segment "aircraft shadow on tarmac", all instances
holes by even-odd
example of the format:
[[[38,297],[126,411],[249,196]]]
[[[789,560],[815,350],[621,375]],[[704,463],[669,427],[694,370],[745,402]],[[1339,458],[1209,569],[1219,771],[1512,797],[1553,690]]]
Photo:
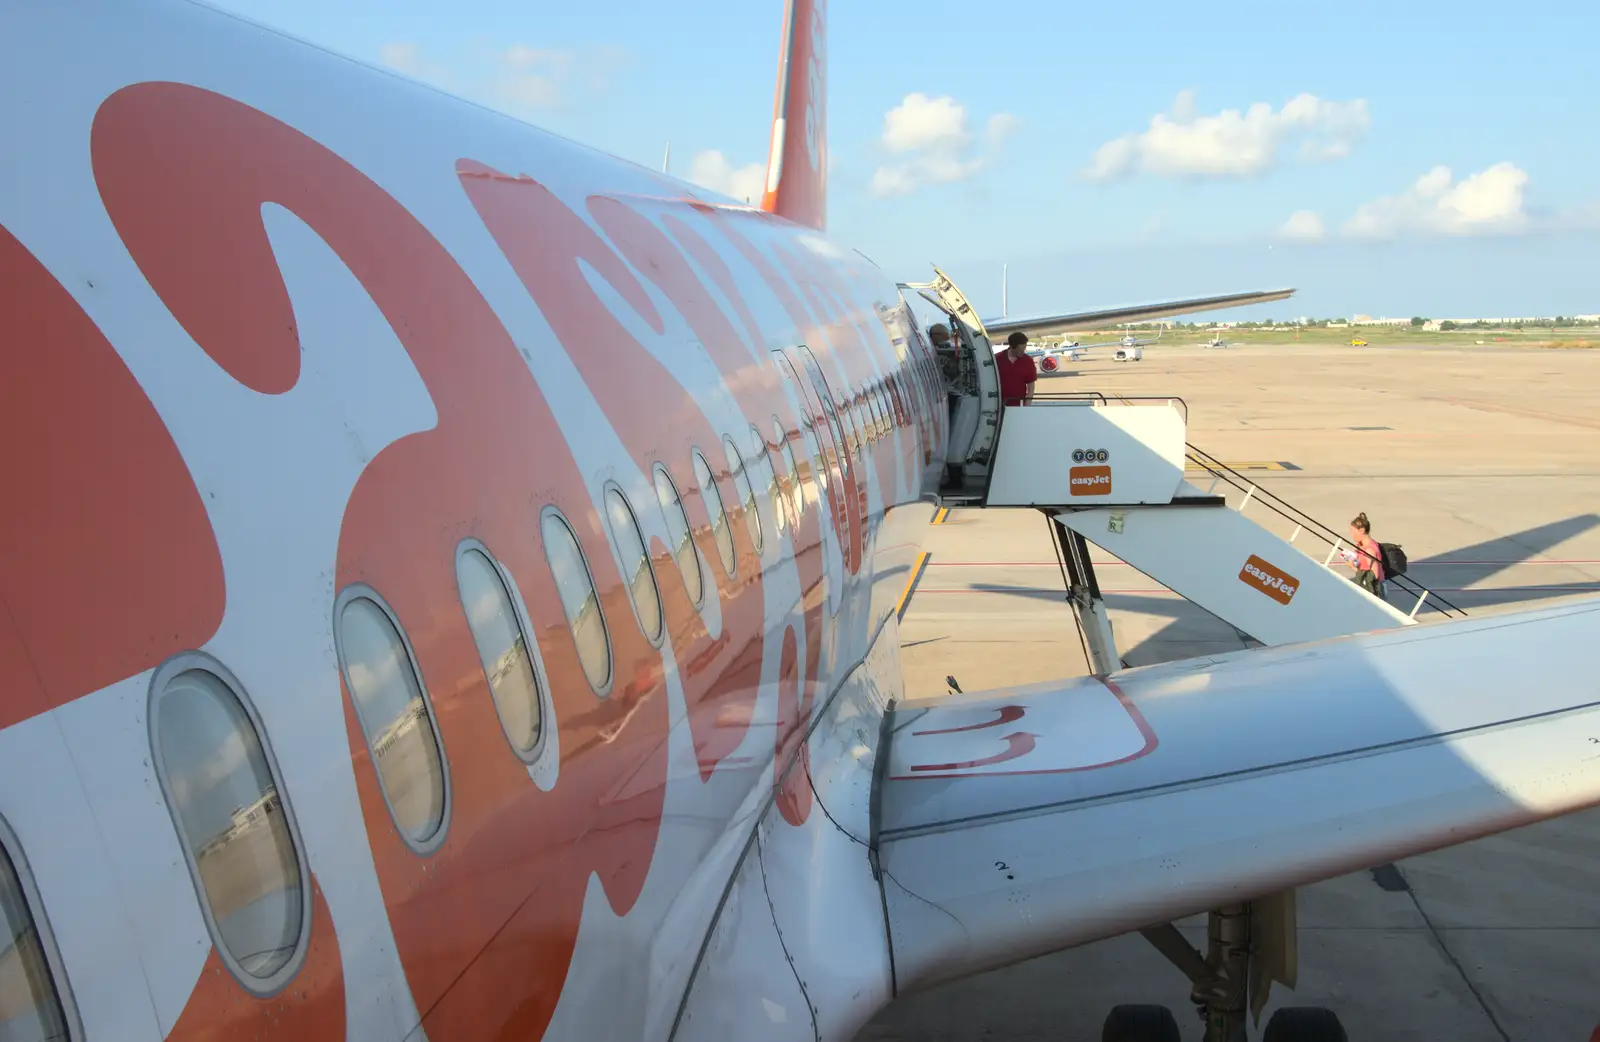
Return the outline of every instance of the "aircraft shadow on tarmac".
[[[1589,593],[1600,594],[1600,580],[1510,586],[1501,588],[1461,589],[1485,581],[1550,552],[1563,543],[1600,527],[1600,515],[1589,513],[1531,528],[1513,535],[1497,537],[1411,563],[1407,572],[1429,587],[1451,588],[1447,598],[1469,610],[1517,602],[1533,602]]]

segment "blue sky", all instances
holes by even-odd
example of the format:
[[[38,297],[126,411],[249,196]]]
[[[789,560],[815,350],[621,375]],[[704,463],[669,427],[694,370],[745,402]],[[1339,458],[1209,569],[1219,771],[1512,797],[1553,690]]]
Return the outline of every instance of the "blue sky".
[[[986,314],[999,311],[999,265],[1010,262],[1013,315],[1294,284],[1297,302],[1266,307],[1262,314],[1478,316],[1600,312],[1600,144],[1593,127],[1600,105],[1599,18],[1577,0],[1516,6],[1420,0],[1312,5],[1154,0],[1137,6],[996,0],[981,5],[929,0],[915,6],[839,0],[829,5],[830,231],[902,279],[922,279],[933,260],[964,285]],[[657,167],[670,139],[674,174],[738,193],[765,159],[781,16],[779,0],[704,0],[690,7],[638,0],[448,0],[217,0],[221,6],[370,63],[390,66],[622,157]]]

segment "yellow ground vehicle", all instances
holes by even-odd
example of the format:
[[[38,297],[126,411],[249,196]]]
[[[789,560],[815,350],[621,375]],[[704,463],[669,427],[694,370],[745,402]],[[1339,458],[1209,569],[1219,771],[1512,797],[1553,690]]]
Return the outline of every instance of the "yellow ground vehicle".
[[[1368,346],[1368,342],[1364,339],[1359,338],[1355,338],[1350,341],[1350,346],[1359,347]]]

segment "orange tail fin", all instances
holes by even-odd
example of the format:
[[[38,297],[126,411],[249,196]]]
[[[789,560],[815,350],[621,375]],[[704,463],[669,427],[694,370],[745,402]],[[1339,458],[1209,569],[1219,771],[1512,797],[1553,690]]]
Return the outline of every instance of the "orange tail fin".
[[[801,224],[823,231],[826,215],[827,147],[826,122],[826,0],[789,0],[785,21],[767,176],[761,209]]]

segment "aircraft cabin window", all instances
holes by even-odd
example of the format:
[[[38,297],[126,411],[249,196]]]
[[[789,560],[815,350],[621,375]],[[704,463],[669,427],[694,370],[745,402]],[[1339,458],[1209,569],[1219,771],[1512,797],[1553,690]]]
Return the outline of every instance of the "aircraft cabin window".
[[[336,644],[348,687],[392,817],[404,840],[417,853],[426,853],[442,842],[447,808],[447,774],[436,724],[411,651],[397,620],[372,591],[357,586],[346,593],[337,612]]]
[[[291,965],[309,932],[309,906],[304,872],[292,822],[258,724],[219,665],[198,655],[183,657],[158,670],[152,684],[151,733],[155,763],[179,839],[184,848],[209,929],[219,955],[245,988],[259,992],[276,991],[295,970]]]
[[[809,436],[807,440],[811,459],[811,470],[818,504],[820,504],[824,489],[829,487],[830,475],[824,440],[827,424],[819,422],[813,425],[808,425],[806,432]]]
[[[0,825],[0,904],[0,1038],[10,1042],[66,1042],[75,1036],[69,1028],[67,1009],[57,985],[46,929],[32,912],[38,903],[24,866],[19,867],[20,851],[14,857],[8,846],[9,832]]]
[[[724,437],[725,449],[736,489],[741,499],[746,521],[755,550],[760,553],[763,547],[763,533],[753,484],[746,465],[734,442],[731,437]]]
[[[891,401],[896,408],[896,422],[910,427],[913,408],[911,399],[908,393],[904,371],[894,373],[889,389]]]
[[[730,578],[735,574],[736,564],[730,528],[726,512],[709,465],[698,450],[692,454],[693,464],[711,522],[714,536],[725,572]]]
[[[468,543],[457,555],[456,568],[460,597],[502,728],[520,759],[533,760],[543,734],[541,693],[526,637],[505,577],[484,549]]]
[[[596,693],[604,693],[611,679],[612,663],[607,628],[593,579],[575,535],[564,519],[553,509],[545,513],[542,526],[546,555],[556,582],[558,594],[567,617],[579,659],[587,679]]]
[[[792,514],[797,528],[804,505],[804,492],[796,458],[793,451],[791,439],[780,421],[774,417],[774,432],[784,461],[788,476],[788,488],[791,499]]]
[[[619,489],[612,487],[606,493],[607,514],[614,543],[623,567],[623,577],[629,588],[630,598],[637,613],[641,629],[651,642],[660,641],[663,631],[663,617],[661,600],[641,530],[631,507]]]
[[[687,592],[694,607],[699,610],[703,604],[703,583],[699,556],[692,540],[688,519],[677,490],[664,468],[658,465],[654,471],[654,480],[658,501],[662,508],[675,558],[681,571]]]
[[[861,447],[861,440],[857,418],[851,402],[847,401],[836,407],[835,411],[840,415],[845,432],[845,450],[851,458],[859,458]]]
[[[780,535],[787,523],[784,497],[778,479],[778,472],[772,458],[778,451],[776,447],[767,444],[758,427],[752,425],[750,432],[752,451],[752,465],[755,469],[751,482],[760,481],[769,502],[776,530]],[[759,496],[762,489],[757,489]]]
[[[814,377],[813,382],[822,406],[827,426],[834,436],[834,440],[837,447],[838,463],[841,474],[845,472],[846,462],[842,457],[849,448],[844,424],[841,420],[833,402],[829,396],[825,384]],[[823,432],[819,430],[816,434],[819,449],[822,449]]]

